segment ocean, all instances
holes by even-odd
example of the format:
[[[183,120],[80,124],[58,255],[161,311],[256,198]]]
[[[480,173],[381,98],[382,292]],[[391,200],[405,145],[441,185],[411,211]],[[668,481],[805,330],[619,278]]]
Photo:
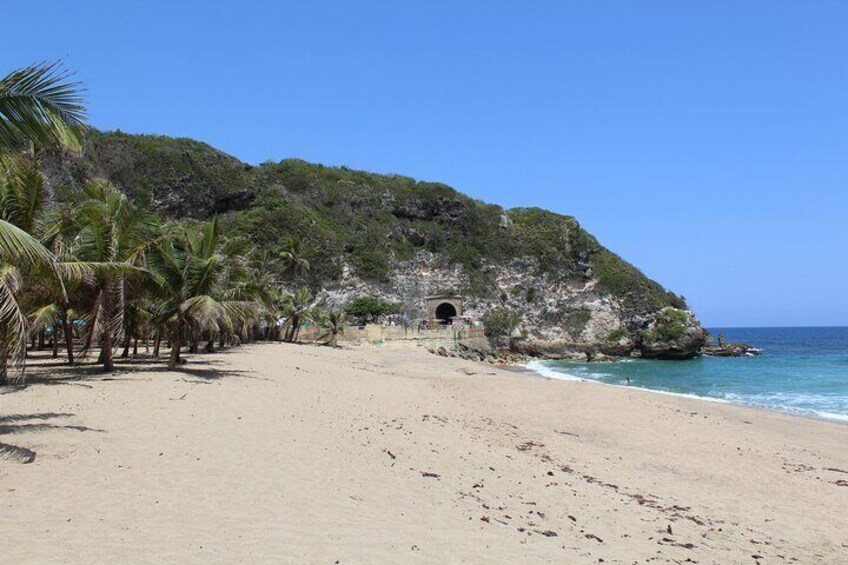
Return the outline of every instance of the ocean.
[[[721,332],[728,343],[743,342],[763,350],[761,356],[734,358],[703,357],[686,361],[658,361],[629,359],[613,362],[590,363],[575,361],[532,361],[527,367],[546,377],[565,379],[587,379],[614,385],[626,385],[628,376],[633,387],[736,404],[752,406],[790,413],[848,422],[848,327],[800,327],[796,328],[708,328],[715,337]]]

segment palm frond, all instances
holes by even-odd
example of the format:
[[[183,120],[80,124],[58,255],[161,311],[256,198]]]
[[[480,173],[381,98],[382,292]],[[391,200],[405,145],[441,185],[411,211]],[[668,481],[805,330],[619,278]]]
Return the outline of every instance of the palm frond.
[[[55,325],[57,322],[61,313],[61,307],[56,304],[48,304],[30,313],[27,317],[29,321],[29,329],[30,333],[37,332],[49,326]]]
[[[191,320],[202,330],[208,330],[217,331],[219,328],[218,321],[225,315],[225,311],[219,302],[210,296],[206,295],[194,296],[184,301],[180,306],[180,311],[185,318]]]
[[[89,281],[95,277],[100,276],[115,276],[147,273],[146,269],[128,263],[120,262],[75,261],[71,262],[60,262],[56,263],[57,270],[65,280],[74,280]]]
[[[86,117],[81,95],[81,83],[70,81],[70,74],[62,70],[59,62],[37,64],[16,70],[0,79],[0,153],[15,152],[19,147],[24,138],[39,146],[60,145],[76,150],[80,149],[82,140],[81,133]]]
[[[6,158],[0,166],[0,218],[5,220],[32,234],[42,210],[45,200],[44,177],[35,158],[23,155],[16,155]]]
[[[27,321],[16,299],[15,292],[20,283],[20,275],[14,267],[8,265],[0,269],[0,351],[2,367],[6,374],[8,362],[12,369],[12,375],[4,374],[9,382],[22,384],[24,378],[25,350],[27,331]]]
[[[18,266],[22,268],[27,268],[35,266],[46,266],[51,270],[55,271],[55,257],[39,242],[35,238],[16,226],[0,219],[0,261]]]

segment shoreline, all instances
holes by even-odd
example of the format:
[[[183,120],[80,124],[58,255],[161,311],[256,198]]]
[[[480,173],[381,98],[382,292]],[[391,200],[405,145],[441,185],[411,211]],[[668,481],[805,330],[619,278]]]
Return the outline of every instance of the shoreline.
[[[756,410],[771,413],[839,424],[848,426],[848,414],[842,414],[816,411],[804,412],[797,412],[765,406],[744,403],[715,397],[703,396],[691,393],[682,393],[655,389],[633,385],[626,385],[604,382],[599,380],[562,373],[563,377],[548,375],[528,366],[532,363],[542,363],[546,360],[532,360],[520,365],[515,365],[503,368],[519,373],[556,381],[571,382],[585,382],[628,390],[636,390],[645,392],[718,404]],[[616,360],[608,363],[615,363],[620,362]]]

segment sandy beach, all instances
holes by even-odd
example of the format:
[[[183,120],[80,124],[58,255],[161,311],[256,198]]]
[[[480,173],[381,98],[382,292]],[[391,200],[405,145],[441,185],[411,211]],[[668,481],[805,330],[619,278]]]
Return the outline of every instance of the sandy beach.
[[[23,457],[34,452],[35,461],[24,465],[11,456],[0,460],[0,538],[6,563],[782,563],[848,563],[848,425],[584,382],[554,381],[415,350],[334,349],[273,343],[240,347],[221,353],[191,356],[181,373],[140,361],[124,365],[111,377],[92,371],[64,372],[49,359],[38,362],[31,373],[53,378],[0,395],[0,440]]]

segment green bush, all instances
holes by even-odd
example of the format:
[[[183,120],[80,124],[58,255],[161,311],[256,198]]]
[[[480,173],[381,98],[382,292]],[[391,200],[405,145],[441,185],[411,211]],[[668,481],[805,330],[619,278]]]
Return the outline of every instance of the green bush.
[[[660,341],[667,342],[674,341],[684,336],[686,330],[688,319],[688,315],[686,311],[670,307],[663,309],[657,313],[653,327],[649,330],[645,330],[645,336],[652,341]]]
[[[367,323],[376,321],[381,317],[385,315],[399,313],[401,309],[399,304],[386,301],[376,297],[368,296],[356,298],[346,309],[346,314],[351,317],[355,318],[361,323]]]
[[[636,268],[608,250],[604,250],[592,256],[592,266],[600,288],[641,308],[657,309],[666,306],[685,306],[679,298],[668,292],[660,285],[647,277]]]
[[[606,341],[611,343],[615,343],[619,341],[627,335],[627,330],[621,327],[611,331],[606,337]]]
[[[520,323],[522,319],[521,315],[506,308],[501,307],[488,311],[481,319],[484,325],[484,332],[486,336],[493,343],[497,345],[502,345],[506,343]]]

